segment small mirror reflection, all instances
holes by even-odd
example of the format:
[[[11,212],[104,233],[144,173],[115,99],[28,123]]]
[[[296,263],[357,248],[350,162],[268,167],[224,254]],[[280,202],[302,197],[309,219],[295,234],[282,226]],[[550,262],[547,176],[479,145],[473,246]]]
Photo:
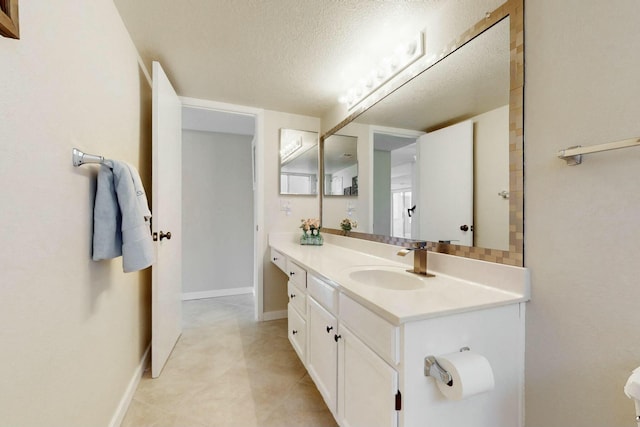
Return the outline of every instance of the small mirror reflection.
[[[280,194],[287,195],[318,195],[318,180],[319,168],[318,133],[316,132],[287,129],[280,129]]]

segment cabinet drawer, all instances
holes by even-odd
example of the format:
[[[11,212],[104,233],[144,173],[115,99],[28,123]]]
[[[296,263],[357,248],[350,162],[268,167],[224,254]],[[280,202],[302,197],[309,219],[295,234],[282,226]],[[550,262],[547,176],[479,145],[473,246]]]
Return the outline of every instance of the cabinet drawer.
[[[338,297],[338,291],[331,285],[315,276],[310,274],[307,281],[308,285],[308,294],[312,297],[321,305],[331,313],[335,315],[337,314]]]
[[[288,291],[289,302],[293,307],[297,309],[300,314],[304,316],[306,313],[306,296],[305,292],[298,287],[290,280],[287,287]]]
[[[288,306],[288,337],[293,347],[303,364],[306,366],[306,322],[298,313],[290,303]]]
[[[399,328],[386,321],[371,311],[347,296],[341,293],[339,297],[340,320],[366,344],[381,357],[393,365],[399,363],[399,356],[398,352]]]
[[[307,276],[306,270],[290,260],[291,259],[287,259],[287,268],[286,272],[288,275],[290,280],[292,281],[301,288],[306,290],[307,285],[306,278],[306,274]]]
[[[280,269],[284,272],[288,274],[286,267],[287,260],[285,256],[281,253],[275,249],[271,248],[270,257],[272,263],[273,263]]]

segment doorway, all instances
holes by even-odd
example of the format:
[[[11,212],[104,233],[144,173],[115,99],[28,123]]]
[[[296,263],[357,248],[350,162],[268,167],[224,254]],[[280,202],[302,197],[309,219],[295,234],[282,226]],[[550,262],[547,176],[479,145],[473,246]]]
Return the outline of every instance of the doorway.
[[[183,157],[183,197],[182,201],[183,221],[182,229],[183,241],[182,300],[209,298],[250,293],[254,294],[254,317],[259,321],[262,311],[262,268],[256,255],[262,242],[258,232],[262,219],[259,198],[260,193],[257,153],[261,151],[262,131],[262,110],[182,97],[183,107]]]
[[[372,132],[374,165],[373,170],[373,233],[388,236],[410,238],[414,232],[413,228],[417,225],[415,219],[415,210],[410,210],[416,203],[417,188],[418,184],[416,173],[416,139],[423,133],[389,128],[375,128]]]

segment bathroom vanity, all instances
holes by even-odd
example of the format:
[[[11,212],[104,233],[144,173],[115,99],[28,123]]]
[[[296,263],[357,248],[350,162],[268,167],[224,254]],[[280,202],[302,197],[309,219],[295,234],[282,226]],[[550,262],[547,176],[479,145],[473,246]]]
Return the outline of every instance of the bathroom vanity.
[[[343,427],[439,426],[510,427],[523,426],[524,328],[524,304],[529,298],[529,278],[527,269],[429,252],[429,271],[436,277],[423,277],[406,272],[412,259],[403,260],[395,255],[400,247],[328,235],[324,246],[300,246],[293,233],[277,233],[269,236],[271,259],[288,277],[288,332],[291,343],[337,421]],[[439,356],[459,351],[465,347],[485,357],[491,366],[495,380],[494,390],[456,400],[450,400],[441,393],[434,378],[423,373],[425,356]]]

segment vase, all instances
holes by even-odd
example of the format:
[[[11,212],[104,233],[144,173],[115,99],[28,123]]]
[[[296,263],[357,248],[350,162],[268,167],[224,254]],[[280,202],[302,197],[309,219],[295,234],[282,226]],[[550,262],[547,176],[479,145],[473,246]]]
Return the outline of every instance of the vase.
[[[300,239],[300,244],[303,245],[314,245],[318,246],[323,245],[323,239],[322,235],[319,234],[315,235],[307,234],[303,234]]]

